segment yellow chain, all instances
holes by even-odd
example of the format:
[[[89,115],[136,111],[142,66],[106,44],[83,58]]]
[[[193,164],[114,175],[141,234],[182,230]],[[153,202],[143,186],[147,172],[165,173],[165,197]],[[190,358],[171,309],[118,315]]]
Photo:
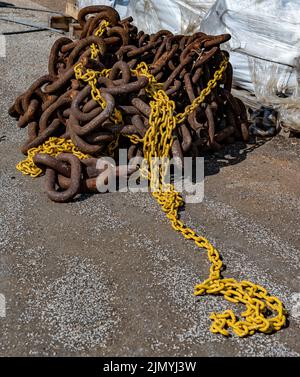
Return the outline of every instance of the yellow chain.
[[[225,72],[228,66],[229,60],[228,58],[224,57],[224,58],[220,66],[220,69],[215,72],[214,77],[214,78],[209,81],[207,86],[201,93],[192,103],[191,105],[188,105],[185,109],[184,113],[178,114],[176,117],[178,125],[179,124],[181,124],[185,120],[187,116],[197,109],[199,105],[203,103],[205,99],[217,85],[218,81],[222,80],[224,72]]]
[[[119,140],[120,136],[121,135],[117,134],[115,139],[108,145],[107,150],[107,155],[113,157],[114,155],[114,153],[117,148],[119,144]]]
[[[243,319],[238,319],[231,309],[220,314],[212,313],[210,317],[213,323],[210,330],[214,333],[229,336],[228,328],[231,328],[234,333],[241,337],[252,335],[257,332],[268,333],[280,330],[286,323],[285,309],[282,303],[278,298],[271,296],[264,288],[247,281],[240,281],[230,278],[224,279],[221,275],[223,264],[219,253],[209,241],[185,225],[179,219],[178,213],[179,209],[184,203],[183,199],[173,186],[164,182],[168,164],[167,160],[160,169],[159,173],[153,169],[152,158],[168,159],[173,141],[172,133],[177,124],[182,122],[188,114],[195,110],[205,99],[222,78],[228,64],[228,59],[224,58],[219,70],[215,73],[213,78],[208,85],[186,110],[183,114],[174,115],[175,103],[169,99],[166,93],[160,89],[155,80],[144,66],[136,73],[146,75],[150,80],[148,91],[154,99],[150,102],[151,114],[149,121],[150,127],[143,140],[144,146],[144,157],[150,168],[147,172],[141,171],[150,179],[150,188],[157,188],[153,195],[172,224],[173,229],[181,233],[186,239],[193,240],[198,247],[206,250],[211,264],[209,278],[195,287],[195,295],[223,295],[225,299],[233,303],[240,303],[246,305],[246,311],[240,314]],[[273,314],[271,318],[269,312]]]
[[[96,37],[99,37],[103,35],[106,30],[109,26],[109,22],[105,20],[103,20],[100,24],[100,25],[98,29],[94,34]],[[92,44],[91,47],[91,57],[92,59],[96,59],[101,52],[97,46],[96,44]]]
[[[145,62],[141,62],[137,67],[136,69],[132,69],[131,72],[136,76],[144,76],[148,78],[149,82],[148,81],[148,85],[146,88],[146,93],[151,97],[153,97],[155,93],[159,90],[163,88],[163,84],[162,83],[158,83],[154,76],[149,72],[149,68]]]
[[[34,178],[38,177],[43,173],[42,169],[38,168],[33,162],[33,158],[36,154],[41,153],[47,154],[51,156],[55,157],[61,153],[71,153],[76,156],[80,159],[85,159],[90,158],[90,156],[82,153],[73,143],[70,139],[67,140],[63,138],[51,137],[43,144],[36,148],[28,149],[28,154],[26,159],[18,164],[16,168],[25,175],[29,175]]]

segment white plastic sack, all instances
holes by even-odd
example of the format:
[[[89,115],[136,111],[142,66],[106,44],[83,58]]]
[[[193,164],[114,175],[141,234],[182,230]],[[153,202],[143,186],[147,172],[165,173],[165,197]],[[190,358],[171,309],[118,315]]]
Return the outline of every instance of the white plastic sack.
[[[215,2],[215,0],[130,0],[78,0],[79,8],[91,5],[106,5],[114,7],[120,14],[121,18],[132,16],[134,20],[134,24],[140,29],[150,34],[155,33],[161,29],[165,29],[169,30],[175,34],[192,34],[200,30],[200,24],[202,20],[207,12]]]
[[[234,69],[234,81],[235,85],[253,92],[261,103],[273,106],[279,110],[283,121],[293,128],[300,130],[300,76],[299,72],[300,42],[300,0],[218,0],[205,17],[201,25],[201,30],[209,34],[231,33],[232,37],[225,48],[230,51],[231,59]],[[281,98],[286,95],[289,98]]]
[[[144,30],[147,34],[155,33],[162,29],[166,29],[175,34],[191,34],[200,30],[200,23],[210,7],[215,3],[215,0],[151,0],[130,0],[127,15],[133,17],[135,25],[141,30]]]
[[[115,0],[81,0],[77,0],[78,2],[79,9],[89,6],[94,5],[99,5],[114,6]]]

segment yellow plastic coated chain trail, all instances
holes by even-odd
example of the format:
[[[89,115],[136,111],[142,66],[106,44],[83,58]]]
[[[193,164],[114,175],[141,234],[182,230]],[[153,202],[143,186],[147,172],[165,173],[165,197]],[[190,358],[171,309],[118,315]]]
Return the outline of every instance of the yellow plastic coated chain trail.
[[[141,63],[132,73],[137,76],[145,76],[150,80],[145,92],[152,98],[150,103],[151,113],[149,120],[149,128],[143,139],[136,135],[130,136],[131,141],[137,144],[142,142],[144,156],[149,168],[142,167],[141,171],[149,179],[154,198],[158,201],[172,225],[173,229],[181,233],[186,239],[191,240],[200,248],[206,250],[211,265],[208,279],[195,287],[195,295],[222,295],[227,301],[237,304],[244,304],[246,309],[241,315],[242,319],[237,318],[232,310],[226,310],[223,314],[211,313],[212,326],[210,330],[214,333],[229,336],[229,328],[241,338],[258,332],[269,333],[280,330],[286,324],[286,316],[284,306],[279,299],[270,295],[265,288],[247,281],[238,281],[232,278],[222,278],[221,273],[223,265],[219,252],[215,248],[207,239],[199,235],[180,220],[178,212],[184,204],[183,198],[175,189],[173,185],[165,182],[173,140],[173,132],[177,124],[182,123],[189,114],[202,104],[221,79],[228,65],[228,60],[225,56],[224,59],[205,89],[201,93],[182,113],[176,115],[175,104],[162,89],[162,84],[158,83],[150,73],[146,63]],[[98,75],[107,76],[110,70],[105,70],[101,72],[97,72],[90,69],[85,69],[80,62],[75,68],[76,78],[88,82],[92,89],[92,96],[104,109],[105,103],[97,86],[97,79]],[[29,175],[33,168],[31,164],[32,156],[37,150],[31,150],[28,154],[28,164],[21,163],[18,169]],[[113,116],[114,121],[118,124],[122,123],[122,114],[116,110]],[[95,35],[101,36],[108,25],[106,21],[101,24]],[[96,58],[100,52],[94,44],[91,48],[91,57]],[[155,168],[153,162],[158,159],[165,161],[159,169]],[[111,153],[118,145],[118,136],[111,145]],[[72,145],[72,153],[77,152]],[[45,150],[45,144],[39,148]],[[65,151],[65,145],[61,148]]]
[[[206,250],[211,264],[209,278],[195,287],[195,295],[223,295],[226,300],[236,304],[244,304],[247,310],[240,314],[243,319],[238,319],[231,309],[220,314],[212,313],[210,317],[213,323],[210,330],[214,333],[229,336],[229,328],[241,338],[258,332],[269,333],[280,330],[286,323],[285,309],[281,301],[277,298],[272,296],[262,287],[247,281],[238,281],[232,278],[222,278],[221,273],[223,264],[219,253],[207,239],[199,235],[180,221],[178,213],[179,209],[184,203],[182,196],[176,191],[173,185],[166,184],[165,180],[173,139],[172,134],[177,124],[182,122],[190,113],[202,103],[223,76],[228,64],[228,59],[224,58],[219,70],[215,72],[213,79],[209,81],[208,85],[194,101],[191,105],[186,108],[184,113],[175,116],[175,103],[169,99],[165,92],[160,89],[161,85],[156,83],[154,78],[149,73],[146,65],[142,64],[137,73],[148,77],[150,83],[147,91],[154,99],[150,102],[151,114],[149,121],[150,128],[142,141],[144,146],[143,151],[150,170],[147,175],[151,178],[150,185],[152,189],[159,187],[153,194],[172,225],[173,229],[181,233],[186,239],[193,240],[198,247]],[[153,168],[152,161],[159,158],[167,162],[158,170]]]

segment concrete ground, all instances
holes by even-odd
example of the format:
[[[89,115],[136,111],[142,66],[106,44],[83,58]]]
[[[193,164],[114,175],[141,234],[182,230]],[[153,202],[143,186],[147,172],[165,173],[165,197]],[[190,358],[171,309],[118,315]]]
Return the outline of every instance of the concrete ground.
[[[241,144],[228,148],[223,154],[206,159],[205,202],[187,206],[182,219],[205,235],[219,248],[227,268],[225,276],[250,280],[264,286],[284,302],[289,312],[289,326],[274,335],[257,335],[243,340],[234,336],[227,339],[209,332],[211,312],[224,310],[230,306],[224,299],[216,297],[193,298],[193,286],[207,278],[209,265],[205,255],[173,231],[158,206],[149,194],[110,194],[83,197],[69,204],[55,204],[48,200],[42,188],[43,178],[34,180],[23,176],[15,170],[15,166],[22,158],[19,148],[26,136],[24,130],[17,129],[15,120],[8,117],[7,110],[17,95],[24,91],[32,81],[46,72],[49,49],[58,35],[47,32],[7,36],[7,58],[0,58],[1,86],[0,109],[0,151],[1,155],[0,192],[1,213],[0,222],[0,294],[5,295],[7,303],[5,318],[0,318],[0,353],[4,356],[268,356],[299,356],[300,313],[299,263],[300,233],[299,229],[300,197],[300,140],[276,138],[261,145],[246,149]],[[33,22],[46,22],[47,15],[29,12],[25,15]],[[25,28],[0,21],[0,30],[17,30]],[[36,6],[33,2],[19,0],[12,3]],[[13,12],[16,17],[25,18],[24,13]]]

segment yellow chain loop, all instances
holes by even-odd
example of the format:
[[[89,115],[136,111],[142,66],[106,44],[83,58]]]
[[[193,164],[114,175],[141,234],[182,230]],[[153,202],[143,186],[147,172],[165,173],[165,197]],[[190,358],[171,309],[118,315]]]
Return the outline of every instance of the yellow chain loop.
[[[47,154],[54,157],[62,153],[71,153],[76,156],[80,159],[85,159],[90,158],[90,156],[82,153],[73,143],[69,138],[68,140],[61,138],[51,137],[43,144],[36,148],[28,149],[28,154],[26,159],[18,164],[16,168],[25,175],[29,175],[34,178],[35,178],[41,175],[43,171],[34,164],[33,158],[36,154],[41,153]]]

